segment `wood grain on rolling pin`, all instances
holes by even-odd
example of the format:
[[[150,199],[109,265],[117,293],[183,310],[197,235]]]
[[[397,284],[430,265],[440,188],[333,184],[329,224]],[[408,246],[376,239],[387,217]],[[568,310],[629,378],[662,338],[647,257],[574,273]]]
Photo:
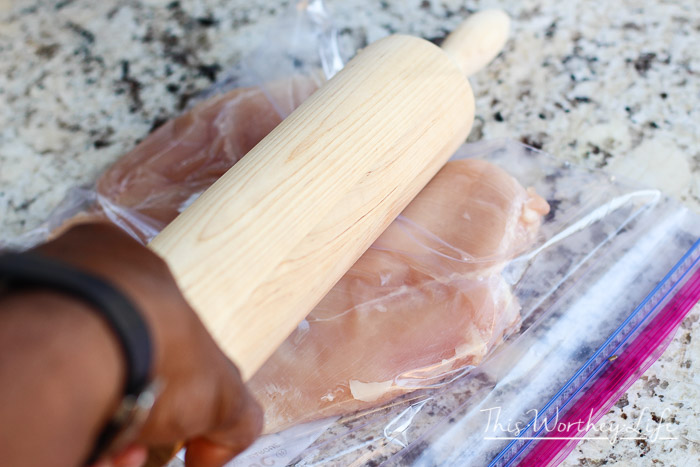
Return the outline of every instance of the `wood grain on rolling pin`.
[[[306,315],[354,263],[360,255],[432,178],[466,137],[473,121],[474,107],[473,96],[469,92],[463,102],[462,116],[470,119],[462,131],[442,140],[443,146],[422,147],[417,134],[406,138],[402,143],[414,150],[425,151],[425,166],[421,171],[417,165],[392,166],[380,163],[363,177],[358,185],[348,192],[320,223],[315,227],[252,295],[246,307],[257,310],[263,315],[271,314],[273,309],[288,309],[296,316]],[[448,36],[442,48],[456,63],[466,77],[485,66],[497,55],[507,40],[510,23],[508,16],[500,10],[487,10],[473,15]],[[267,331],[274,341],[286,338],[294,327],[281,326]],[[359,251],[344,248],[348,242],[366,245]],[[224,327],[229,328],[235,325],[233,319]],[[406,149],[396,147],[397,156]],[[303,281],[306,285],[300,288],[297,281]],[[255,351],[251,347],[247,352]]]
[[[363,51],[338,74],[304,103],[159,235],[150,244],[169,264],[183,292],[226,353],[239,365],[244,377],[249,377],[307,314],[309,309],[268,308],[268,315],[247,304],[255,292],[281,264],[294,255],[293,251],[302,241],[360,181],[374,170],[386,168],[387,192],[372,195],[384,199],[396,182],[411,185],[414,196],[429,179],[430,174],[418,183],[415,177],[430,169],[433,175],[450,154],[467,135],[473,116],[473,98],[467,81],[455,64],[439,48],[424,40],[406,36],[392,36],[379,41]],[[347,239],[341,247],[326,248],[326,264],[334,264],[333,256],[359,257],[373,239],[367,234]],[[377,226],[385,226],[410,200],[410,195],[389,204],[392,212],[378,212]],[[309,288],[322,295],[327,287],[319,288],[314,284],[318,277],[289,277],[295,289]],[[334,282],[345,272],[339,268],[333,268]],[[304,256],[301,261],[318,260],[318,255]]]
[[[297,245],[266,281],[252,295],[246,306],[265,314],[272,313],[267,310],[284,309],[303,319],[309,312],[396,217],[445,163],[463,140],[449,138],[441,148],[432,148],[424,153],[429,157],[424,168],[416,173],[415,166],[408,165],[402,170],[389,166],[379,168],[370,174],[356,187]],[[259,329],[258,333],[266,332],[274,340],[286,338],[296,326],[279,326],[272,329],[264,323],[252,322],[250,327]],[[250,348],[242,350],[247,353],[254,353],[259,343],[250,342]],[[229,328],[235,325],[235,317],[224,327]],[[348,244],[352,244],[355,248],[347,249]],[[270,356],[266,355],[261,363]],[[410,184],[405,180],[413,180]]]

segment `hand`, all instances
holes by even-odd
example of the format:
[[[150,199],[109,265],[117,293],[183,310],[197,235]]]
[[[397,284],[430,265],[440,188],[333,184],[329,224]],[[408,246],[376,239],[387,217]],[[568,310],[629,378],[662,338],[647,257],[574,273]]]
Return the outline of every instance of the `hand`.
[[[128,451],[102,465],[139,465],[144,462],[146,447],[171,444],[187,439],[187,466],[221,466],[247,447],[260,433],[262,421],[260,409],[245,388],[233,363],[221,352],[196,315],[183,298],[165,263],[152,252],[113,226],[106,224],[85,224],[74,227],[58,238],[36,249],[45,256],[56,258],[103,277],[129,296],[142,312],[150,327],[155,351],[153,376],[162,384],[162,389],[143,430]],[[97,412],[89,430],[94,438],[107,420]],[[109,417],[121,396],[116,391],[117,400],[105,400],[106,410],[100,411]],[[66,459],[59,465],[79,465],[83,458]],[[83,456],[87,455],[92,446],[84,446]],[[124,369],[114,368],[112,372],[121,375]]]

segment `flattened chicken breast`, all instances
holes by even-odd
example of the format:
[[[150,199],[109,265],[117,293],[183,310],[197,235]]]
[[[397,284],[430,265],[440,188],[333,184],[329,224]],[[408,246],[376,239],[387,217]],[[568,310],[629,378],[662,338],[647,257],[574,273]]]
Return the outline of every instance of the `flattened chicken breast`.
[[[219,178],[273,129],[317,88],[317,83],[310,78],[297,77],[269,84],[264,88],[240,88],[204,101],[183,115],[165,124],[119,160],[98,179],[96,188],[100,207],[92,215],[108,218],[142,241],[146,243],[176,217],[185,207]]]
[[[550,209],[547,203],[533,191],[524,189],[515,179],[493,164],[478,159],[449,162],[346,274],[251,380],[248,385],[265,409],[265,432],[275,432],[301,422],[350,412],[380,404],[409,391],[438,384],[479,363],[490,350],[501,342],[505,333],[519,325],[519,306],[500,273],[507,261],[532,243],[544,214]]]

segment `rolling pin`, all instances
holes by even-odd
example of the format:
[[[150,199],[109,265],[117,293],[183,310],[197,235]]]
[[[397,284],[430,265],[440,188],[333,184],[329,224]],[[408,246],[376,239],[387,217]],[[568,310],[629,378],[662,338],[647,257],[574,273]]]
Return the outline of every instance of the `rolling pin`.
[[[251,322],[248,330],[255,329],[258,335],[265,333],[276,342],[282,342],[360,256],[388,226],[440,169],[467,137],[459,134],[454,137],[445,137],[443,143],[426,149],[423,169],[416,171],[416,165],[378,164],[362,178],[303,240],[290,253],[261,286],[254,291],[245,307],[267,316],[282,309],[299,317],[292,328],[281,326],[272,329],[264,322]],[[509,24],[508,17],[500,11],[490,10],[473,15],[447,38],[442,48],[460,55],[463,75],[469,76],[488,63],[501,49],[507,37]],[[272,353],[252,341],[248,347],[235,350],[247,356],[256,371]],[[463,102],[462,112],[468,119],[467,135],[472,124],[474,109],[473,96]],[[228,349],[235,345],[233,336],[221,336]],[[298,287],[295,278],[310,278],[305,287]],[[231,329],[236,325],[233,316],[223,329]],[[420,143],[408,138],[403,143],[415,147]],[[344,248],[350,242],[356,242],[360,249]],[[246,341],[236,340],[241,347]],[[398,153],[402,150],[398,147],[394,149]]]
[[[196,311],[223,351],[236,363],[247,381],[329,290],[437,172],[469,134],[474,116],[474,99],[467,78],[495,57],[506,42],[510,20],[502,11],[492,10],[474,14],[446,38],[442,49],[423,39],[400,35],[387,37],[365,48],[336,75],[309,98],[156,237],[149,246],[166,260],[184,296]]]

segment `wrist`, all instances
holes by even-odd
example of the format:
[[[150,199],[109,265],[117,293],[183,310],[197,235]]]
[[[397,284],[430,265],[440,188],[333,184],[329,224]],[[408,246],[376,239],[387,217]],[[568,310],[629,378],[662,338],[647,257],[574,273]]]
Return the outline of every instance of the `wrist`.
[[[4,446],[0,451],[20,453],[23,457],[8,465],[49,465],[62,458],[67,463],[81,463],[102,426],[115,410],[121,398],[125,369],[118,342],[105,322],[84,302],[66,295],[38,289],[34,291],[17,292],[0,299],[0,380],[8,383],[0,386],[0,418],[3,422],[0,432],[0,440],[12,441],[13,446]],[[37,458],[26,459],[28,454]]]

